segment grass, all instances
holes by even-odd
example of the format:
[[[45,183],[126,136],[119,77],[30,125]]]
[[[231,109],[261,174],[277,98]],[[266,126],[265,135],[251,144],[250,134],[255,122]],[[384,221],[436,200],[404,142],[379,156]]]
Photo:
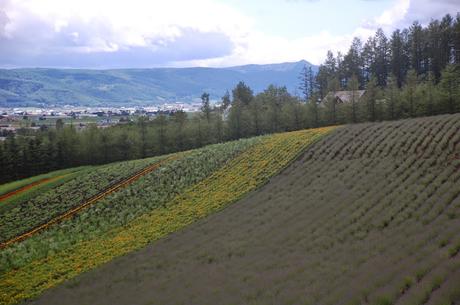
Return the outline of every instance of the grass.
[[[88,166],[79,167],[59,170],[43,174],[12,182],[0,185],[0,196],[4,195],[17,190],[33,183],[39,182],[45,179],[51,179],[57,177],[62,176],[82,170],[90,167]]]
[[[163,208],[158,208],[137,218],[125,226],[114,229],[91,240],[78,243],[73,246],[46,258],[34,261],[16,270],[4,274],[1,278],[0,290],[4,292],[4,302],[8,304],[19,300],[37,295],[44,290],[80,273],[89,270],[118,256],[128,253],[164,236],[169,233],[174,232],[208,215],[221,209],[262,185],[287,165],[307,146],[317,140],[333,128],[324,128],[315,130],[280,134],[264,138],[261,143],[250,148],[242,154],[231,160],[207,178],[178,195]],[[206,264],[214,264],[218,261],[213,255],[207,255]]]
[[[183,163],[177,162],[159,176],[151,175],[96,207],[100,211],[81,215],[53,233],[46,232],[1,253],[2,257],[23,259],[22,263],[0,275],[0,290],[6,303],[13,303],[35,295],[68,279],[73,279],[67,286],[63,285],[38,298],[35,304],[54,304],[65,299],[66,304],[126,304],[148,299],[152,304],[206,304],[243,304],[247,302],[262,304],[399,304],[457,304],[460,300],[458,290],[460,271],[458,251],[460,223],[449,215],[460,210],[460,172],[455,163],[450,162],[452,154],[460,153],[460,146],[455,135],[460,129],[460,114],[399,121],[351,125],[336,129],[325,137],[313,138],[302,132],[262,137],[260,141],[228,159],[178,191],[173,197],[162,196],[155,182],[175,168],[179,174],[163,183],[167,186],[185,175],[178,168],[188,169]],[[43,247],[50,247],[79,234],[80,229],[106,219],[118,219],[134,207],[150,205],[121,225],[98,231],[61,249],[50,249],[47,255],[28,260],[12,253],[33,253]],[[197,171],[207,156],[195,161]]]
[[[3,213],[15,208],[16,207],[21,204],[29,201],[33,199],[41,194],[48,192],[71,180],[87,170],[95,167],[87,166],[80,170],[69,173],[61,176],[55,177],[50,180],[35,186],[22,192],[16,194],[2,201],[0,205],[0,213]]]

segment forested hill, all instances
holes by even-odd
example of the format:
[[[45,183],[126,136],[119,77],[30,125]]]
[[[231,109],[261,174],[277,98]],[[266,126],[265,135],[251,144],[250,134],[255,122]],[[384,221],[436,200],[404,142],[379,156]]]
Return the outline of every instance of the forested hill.
[[[204,91],[209,92],[212,99],[219,99],[239,81],[245,81],[256,93],[262,91],[270,84],[274,84],[287,87],[290,92],[294,93],[299,83],[298,79],[300,72],[305,66],[312,65],[304,60],[299,62],[263,65],[251,65],[223,68],[162,68],[140,69],[96,70],[68,69],[22,69],[0,70],[0,107],[52,105],[64,105],[68,104],[96,106],[121,104],[138,105],[176,101],[189,102],[199,98]],[[312,66],[312,70],[316,73],[317,67]]]

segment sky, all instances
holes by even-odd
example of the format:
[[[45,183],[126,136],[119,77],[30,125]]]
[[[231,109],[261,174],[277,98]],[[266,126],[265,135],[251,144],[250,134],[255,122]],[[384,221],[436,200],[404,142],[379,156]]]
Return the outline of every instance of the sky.
[[[394,29],[407,27],[416,20],[425,25],[433,18],[440,18],[447,13],[455,16],[460,10],[460,0],[245,0],[131,0],[127,1],[111,0],[0,0],[0,68],[28,67],[83,68],[101,69],[111,68],[189,67],[194,66],[220,67],[248,64],[261,64],[298,61],[304,59],[314,64],[322,63],[328,50],[346,52],[353,37],[359,37],[364,41],[380,27],[389,35]]]

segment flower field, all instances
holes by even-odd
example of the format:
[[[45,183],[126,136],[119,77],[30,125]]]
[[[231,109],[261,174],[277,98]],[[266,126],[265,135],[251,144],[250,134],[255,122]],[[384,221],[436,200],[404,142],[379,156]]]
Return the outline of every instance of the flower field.
[[[116,257],[140,248],[151,242],[180,229],[208,215],[221,209],[261,186],[288,165],[307,147],[335,128],[316,129],[278,134],[215,145],[184,153],[175,160],[166,164],[159,169],[143,177],[128,187],[106,197],[74,218],[31,238],[0,252],[0,258],[3,268],[0,277],[0,300],[5,304],[12,304],[24,299],[36,296],[45,290],[79,274],[111,260]]]
[[[3,242],[18,235],[63,213],[72,208],[78,206],[81,202],[108,187],[115,182],[136,172],[151,163],[156,162],[159,158],[146,159],[124,162],[101,166],[78,172],[78,175],[72,175],[66,183],[60,184],[27,200],[20,201],[13,204],[9,208],[0,210],[0,242]]]
[[[66,182],[82,172],[83,170],[91,168],[89,166],[83,166],[81,167],[59,170],[45,174],[5,184],[0,187],[0,210],[10,209],[19,203],[27,201],[37,196],[37,195]]]

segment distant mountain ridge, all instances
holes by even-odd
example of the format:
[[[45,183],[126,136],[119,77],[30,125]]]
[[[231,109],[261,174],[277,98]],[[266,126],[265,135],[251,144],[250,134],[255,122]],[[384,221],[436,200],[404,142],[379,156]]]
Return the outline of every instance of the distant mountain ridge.
[[[198,99],[204,91],[210,93],[212,99],[219,99],[227,90],[231,90],[239,81],[243,81],[251,87],[255,93],[261,92],[270,84],[286,86],[291,93],[296,93],[299,82],[299,75],[305,65],[312,67],[313,71],[317,72],[317,67],[304,60],[295,62],[261,65],[252,64],[248,65],[222,68],[206,68],[202,67],[184,68],[113,69],[109,70],[32,68],[14,69],[0,69],[0,107],[49,106],[75,105],[90,106],[152,105],[167,102],[191,102]]]

